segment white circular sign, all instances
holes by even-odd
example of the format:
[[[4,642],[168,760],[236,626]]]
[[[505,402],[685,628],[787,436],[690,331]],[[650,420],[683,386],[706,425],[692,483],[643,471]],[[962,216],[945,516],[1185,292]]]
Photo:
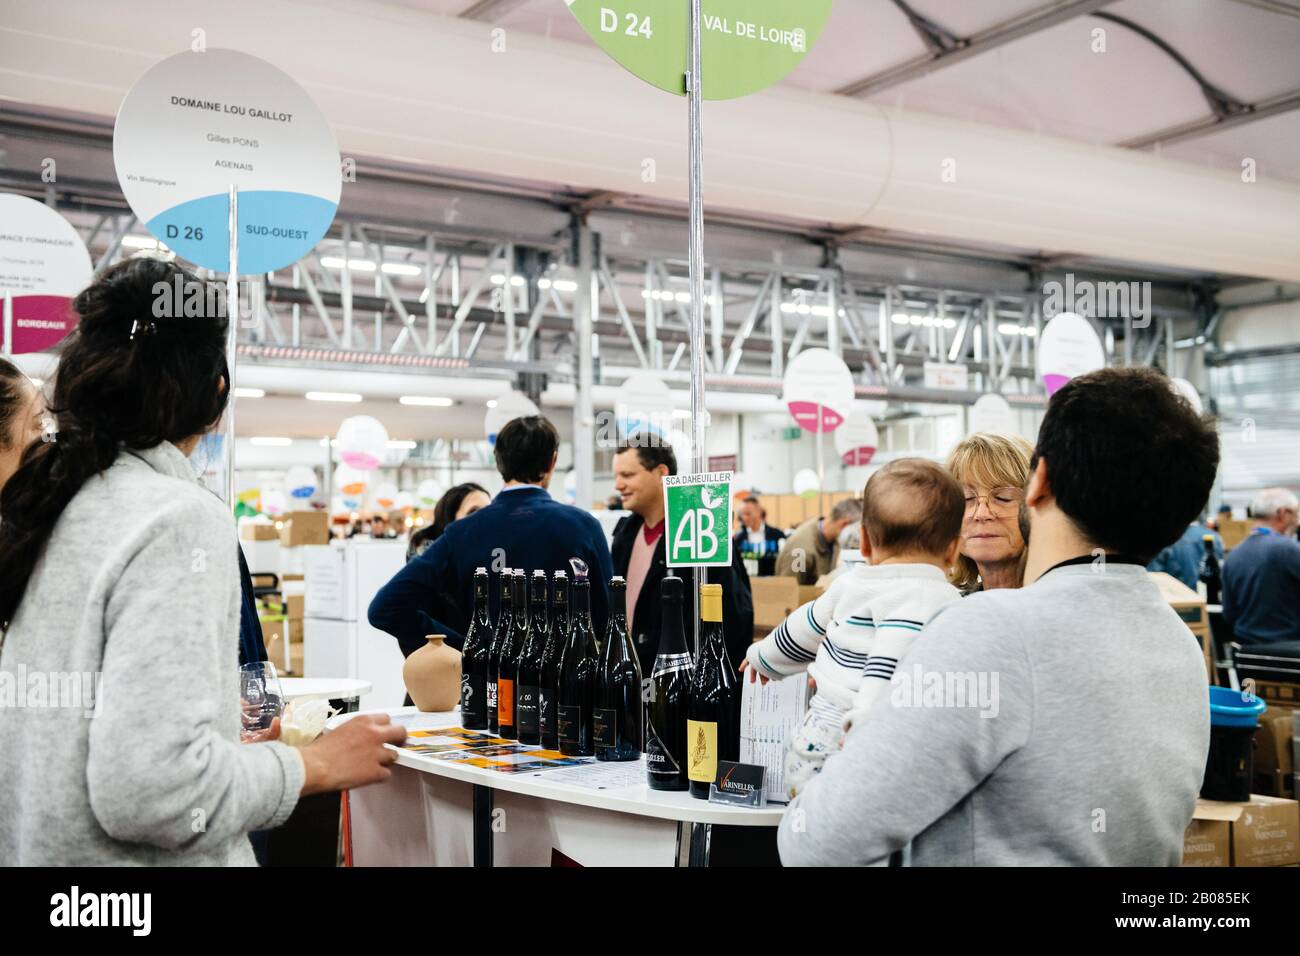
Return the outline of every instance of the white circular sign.
[[[396,485],[391,482],[386,482],[379,485],[374,492],[374,502],[376,506],[386,511],[394,510],[397,506],[398,491]]]
[[[1170,378],[1171,384],[1176,392],[1186,399],[1198,415],[1202,414],[1204,410],[1202,400],[1196,388],[1186,378]]]
[[[843,426],[834,432],[834,443],[843,463],[847,466],[863,466],[870,463],[879,445],[879,437],[877,428],[864,406],[859,404],[854,404]]]
[[[988,393],[981,396],[970,408],[968,435],[977,433],[1018,434],[1015,412],[1003,396],[996,393]]]
[[[360,509],[364,503],[369,489],[370,472],[357,469],[347,464],[340,464],[336,469],[334,477],[334,490],[339,497],[344,509],[351,511]]]
[[[285,476],[284,483],[290,498],[299,503],[309,501],[317,491],[318,483],[314,469],[304,465],[297,465],[288,469]]]
[[[799,353],[787,367],[783,381],[783,400],[797,424],[807,432],[833,432],[845,421],[853,404],[855,389],[852,374],[842,359],[825,349],[809,349]]]
[[[1037,367],[1038,375],[1049,395],[1054,394],[1071,379],[1105,367],[1106,361],[1102,343],[1091,323],[1075,313],[1063,312],[1051,319],[1042,332],[1037,349]]]
[[[28,197],[5,193],[0,195],[0,298],[7,296],[12,300],[13,354],[41,351],[55,345],[75,327],[78,318],[71,307],[71,300],[91,281],[93,270],[86,246],[75,228],[57,211]],[[0,347],[4,346],[4,327],[0,324]]]
[[[260,510],[265,514],[272,517],[277,517],[284,514],[288,509],[289,500],[283,488],[277,485],[266,488],[262,493]]]
[[[131,87],[118,112],[114,133],[114,161],[120,185],[130,206],[152,235],[189,262],[222,273],[229,268],[229,193],[232,185],[238,188],[238,270],[244,274],[265,273],[289,266],[311,250],[327,231],[335,216],[341,192],[340,158],[334,136],[315,103],[289,75],[261,59],[232,50],[210,48],[204,52],[182,52],[155,65]]]
[[[421,508],[432,509],[445,492],[443,486],[434,479],[426,479],[419,484],[416,494],[417,503]]]
[[[509,391],[496,398],[496,405],[486,412],[484,428],[487,440],[491,445],[495,445],[496,437],[505,424],[516,418],[540,415],[538,407],[527,395],[517,391]]]
[[[811,469],[803,469],[796,473],[793,479],[793,489],[795,494],[805,499],[810,499],[816,497],[820,491],[820,480],[817,472]]]
[[[665,436],[672,430],[674,405],[671,390],[663,380],[649,374],[638,373],[628,376],[617,389],[615,403],[615,415],[620,438],[639,432]]]
[[[395,509],[404,511],[414,509],[416,505],[416,497],[414,493],[408,490],[398,491],[395,501]]]
[[[343,463],[363,471],[378,469],[387,453],[389,437],[384,425],[373,417],[361,415],[347,418],[342,423],[337,435],[339,457]]]

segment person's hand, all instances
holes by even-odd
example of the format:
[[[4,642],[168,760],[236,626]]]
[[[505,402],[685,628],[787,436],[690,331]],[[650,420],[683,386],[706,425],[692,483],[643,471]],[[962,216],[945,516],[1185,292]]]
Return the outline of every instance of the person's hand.
[[[241,732],[241,743],[258,743],[278,740],[280,736],[280,717],[273,718],[270,728],[262,731]]]
[[[397,753],[384,745],[399,745],[406,740],[406,730],[401,724],[392,724],[387,714],[356,716],[333,730],[328,731],[300,750],[304,762],[305,776],[301,795],[351,789],[387,780],[393,772],[387,767],[397,759]]]
[[[742,663],[739,669],[742,674],[747,670],[749,671],[748,677],[750,684],[754,682],[756,678],[760,681],[762,685],[766,685],[770,679],[766,676],[759,673],[757,669],[751,667],[747,658]]]

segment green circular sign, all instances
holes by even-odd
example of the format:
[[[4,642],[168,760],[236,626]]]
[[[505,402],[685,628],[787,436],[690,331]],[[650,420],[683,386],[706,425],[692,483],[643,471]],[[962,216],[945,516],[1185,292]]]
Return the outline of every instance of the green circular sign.
[[[824,30],[833,0],[702,0],[701,51],[704,99],[731,99],[760,91],[785,77],[804,57]],[[640,78],[670,93],[684,96],[689,42],[689,0],[567,0],[568,6],[590,36],[611,57]]]

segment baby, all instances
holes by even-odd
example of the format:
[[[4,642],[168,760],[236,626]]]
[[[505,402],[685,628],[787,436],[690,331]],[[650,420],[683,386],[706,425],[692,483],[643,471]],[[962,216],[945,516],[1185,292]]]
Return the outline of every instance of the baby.
[[[815,681],[816,692],[786,756],[785,781],[790,797],[820,769],[827,756],[839,749],[849,720],[861,716],[886,689],[899,662],[933,614],[960,595],[946,575],[956,559],[965,505],[963,491],[940,465],[914,458],[895,460],[872,475],[863,492],[861,553],[867,560],[838,577],[821,597],[797,609],[763,640],[750,646],[743,667],[766,679],[779,679],[806,670]]]

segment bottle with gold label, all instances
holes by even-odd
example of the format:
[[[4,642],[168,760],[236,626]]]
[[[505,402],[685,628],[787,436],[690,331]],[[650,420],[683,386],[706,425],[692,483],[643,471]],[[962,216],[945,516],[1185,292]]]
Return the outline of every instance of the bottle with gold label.
[[[695,663],[687,716],[686,758],[690,792],[695,798],[708,799],[710,785],[715,779],[719,760],[737,760],[739,755],[738,684],[726,650],[722,621],[722,586],[717,584],[703,584],[700,588],[701,633],[699,653]]]

